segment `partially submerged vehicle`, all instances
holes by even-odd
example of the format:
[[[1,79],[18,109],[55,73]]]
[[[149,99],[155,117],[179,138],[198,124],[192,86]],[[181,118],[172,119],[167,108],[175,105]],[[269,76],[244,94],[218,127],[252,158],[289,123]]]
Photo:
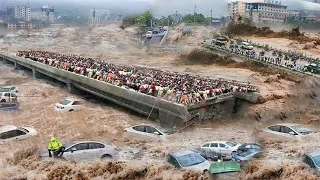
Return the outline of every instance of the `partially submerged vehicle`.
[[[217,153],[213,151],[207,151],[201,148],[194,148],[196,149],[192,149],[190,150],[197,153],[203,157],[207,160],[213,161],[217,161],[220,158],[221,154],[219,153]]]
[[[307,135],[313,132],[313,131],[307,128],[302,127],[302,125],[300,124],[289,123],[286,123],[282,124],[278,124],[270,126],[265,129],[264,128],[264,132],[274,135],[291,138],[299,138],[305,135]]]
[[[19,93],[19,91],[17,87],[13,86],[5,86],[7,87],[0,88],[0,93],[6,92],[15,93],[17,93],[15,94]]]
[[[126,128],[123,130],[124,136],[128,137],[129,138],[135,138],[148,140],[151,139],[164,139],[170,134],[171,134],[170,132],[162,131],[155,127],[149,125],[141,124],[142,125],[138,125]]]
[[[202,146],[201,148],[208,151],[213,151],[217,153],[219,153],[224,156],[231,156],[234,151],[235,153],[240,145],[241,147],[241,144],[233,143],[235,142],[225,141],[211,141],[213,142],[208,142],[203,145]]]
[[[7,92],[0,92],[0,102],[4,103],[7,102],[18,102],[18,99],[16,94],[15,93]]]
[[[239,172],[241,169],[239,164],[235,161],[227,161],[223,162],[219,162],[213,163],[211,164],[209,169],[209,173],[213,175],[217,175],[223,173],[228,173]]]
[[[0,143],[5,143],[14,140],[21,140],[29,138],[37,135],[37,131],[34,128],[30,127],[17,127],[13,125],[8,125],[0,127]]]
[[[239,153],[234,153],[232,156],[232,160],[237,162],[240,166],[241,167],[245,166],[249,160],[253,159],[254,158],[258,158],[262,155],[262,151],[260,150],[255,150],[253,151],[247,151]]]
[[[118,158],[119,151],[120,151],[117,147],[110,143],[105,143],[94,141],[79,141],[77,142],[71,142],[67,143],[62,146],[63,152],[60,156],[59,158],[61,158],[67,160],[75,161],[90,160],[100,159],[101,160],[115,159]],[[40,157],[48,157],[48,153],[47,152],[43,152]]]
[[[8,102],[6,103],[0,103],[0,111],[12,111],[19,110],[19,103],[17,102]]]
[[[242,42],[241,44],[241,48],[244,49],[249,50],[253,50],[254,47],[249,43],[247,42]]]
[[[65,100],[61,101],[60,102],[55,104],[54,111],[59,112],[67,112],[79,110],[82,108],[82,104],[81,101],[72,99],[63,99]]]
[[[177,168],[180,168],[193,170],[202,172],[206,172],[208,171],[210,166],[210,162],[208,161],[203,157],[197,153],[193,151],[189,150],[182,150],[184,151],[179,151],[171,152],[169,155],[168,161],[169,163]]]

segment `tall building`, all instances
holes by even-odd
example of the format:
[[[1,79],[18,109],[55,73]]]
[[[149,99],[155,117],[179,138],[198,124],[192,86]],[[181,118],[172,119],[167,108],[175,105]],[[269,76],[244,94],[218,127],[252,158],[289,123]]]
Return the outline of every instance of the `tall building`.
[[[10,15],[10,17],[15,17],[13,18],[20,20],[29,21],[27,22],[31,21],[31,8],[29,7],[19,7],[15,6],[17,7],[8,7],[7,10],[7,14],[11,14]],[[8,13],[8,8],[10,12]],[[13,15],[14,13],[14,16]]]
[[[246,8],[246,2],[244,1],[234,1],[236,2],[232,2],[228,3],[228,18],[233,20],[237,20],[239,17],[243,17],[245,16]]]
[[[287,6],[281,4],[281,1],[275,0],[264,0],[264,2],[255,2],[247,3],[246,6],[246,16],[250,18],[254,23],[282,23],[286,21],[288,15]]]
[[[99,25],[100,23],[100,16],[99,18],[96,14],[96,10],[94,9],[92,12],[92,16],[88,18],[88,25],[91,26]]]
[[[7,17],[10,18],[14,18],[15,16],[15,8],[12,6],[8,6],[7,9]]]

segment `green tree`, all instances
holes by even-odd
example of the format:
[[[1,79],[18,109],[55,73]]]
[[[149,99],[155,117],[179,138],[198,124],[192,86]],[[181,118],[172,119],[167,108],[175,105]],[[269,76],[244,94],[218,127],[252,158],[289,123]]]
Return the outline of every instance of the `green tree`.
[[[151,11],[147,11],[145,12],[141,15],[136,17],[135,22],[135,23],[144,26],[142,25],[151,26],[151,20],[153,19],[153,15]]]
[[[197,13],[193,15],[192,14],[188,14],[183,17],[182,20],[184,22],[189,24],[193,24],[195,22],[197,24],[209,25],[210,24],[210,20],[204,16],[204,15],[200,13],[200,14]]]

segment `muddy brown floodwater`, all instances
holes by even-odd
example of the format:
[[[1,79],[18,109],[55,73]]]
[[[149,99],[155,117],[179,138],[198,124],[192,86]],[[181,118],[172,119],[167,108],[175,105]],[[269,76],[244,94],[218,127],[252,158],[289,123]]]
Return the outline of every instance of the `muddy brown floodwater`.
[[[13,32],[0,39],[0,48],[5,51],[10,52],[29,49],[54,51],[64,53],[81,54],[87,56],[100,58],[115,63],[143,65],[172,71],[189,73],[208,77],[233,79],[252,83],[258,86],[265,103],[255,105],[243,104],[231,118],[204,122],[198,122],[194,125],[170,136],[168,140],[148,142],[124,138],[122,132],[125,127],[143,123],[157,125],[157,123],[135,113],[113,104],[102,100],[85,100],[79,95],[69,94],[63,86],[39,79],[33,79],[27,71],[15,70],[9,66],[0,63],[0,86],[11,85],[17,86],[20,90],[19,99],[21,106],[18,112],[0,112],[0,125],[32,126],[37,129],[39,134],[35,137],[22,141],[16,141],[1,145],[0,156],[0,179],[214,179],[208,175],[194,172],[176,169],[166,163],[167,154],[174,150],[199,147],[207,141],[220,140],[228,140],[240,143],[251,142],[261,142],[265,147],[265,155],[260,159],[252,162],[235,177],[224,177],[220,179],[318,179],[301,161],[302,154],[309,150],[320,150],[320,137],[318,133],[307,136],[301,142],[278,139],[271,139],[260,130],[270,124],[282,122],[278,116],[281,111],[288,113],[288,122],[304,123],[308,127],[318,130],[319,101],[308,96],[311,91],[310,82],[306,79],[301,84],[281,79],[276,76],[265,76],[257,72],[253,72],[245,69],[198,65],[182,65],[175,63],[180,54],[187,53],[196,48],[200,48],[203,38],[209,38],[214,34],[214,30],[204,27],[197,27],[192,34],[184,35],[178,29],[171,29],[168,40],[164,46],[142,47],[134,28],[123,30],[116,25],[110,25],[91,29],[74,27]],[[122,150],[119,159],[111,162],[78,162],[78,163],[38,158],[39,153],[46,150],[51,135],[55,135],[63,143],[79,140],[86,140],[109,141],[116,145]],[[53,112],[53,105],[67,96],[82,99],[85,103],[85,108],[79,111],[62,114]],[[263,117],[258,122],[252,115],[257,112]],[[311,90],[318,91],[318,86],[314,82]]]

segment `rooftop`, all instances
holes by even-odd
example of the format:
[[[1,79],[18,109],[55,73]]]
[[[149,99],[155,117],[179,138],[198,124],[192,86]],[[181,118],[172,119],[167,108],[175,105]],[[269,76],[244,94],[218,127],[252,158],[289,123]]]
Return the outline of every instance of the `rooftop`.
[[[275,6],[280,7],[289,7],[281,4],[265,3],[263,2],[251,2],[246,4],[254,4],[267,5]]]

